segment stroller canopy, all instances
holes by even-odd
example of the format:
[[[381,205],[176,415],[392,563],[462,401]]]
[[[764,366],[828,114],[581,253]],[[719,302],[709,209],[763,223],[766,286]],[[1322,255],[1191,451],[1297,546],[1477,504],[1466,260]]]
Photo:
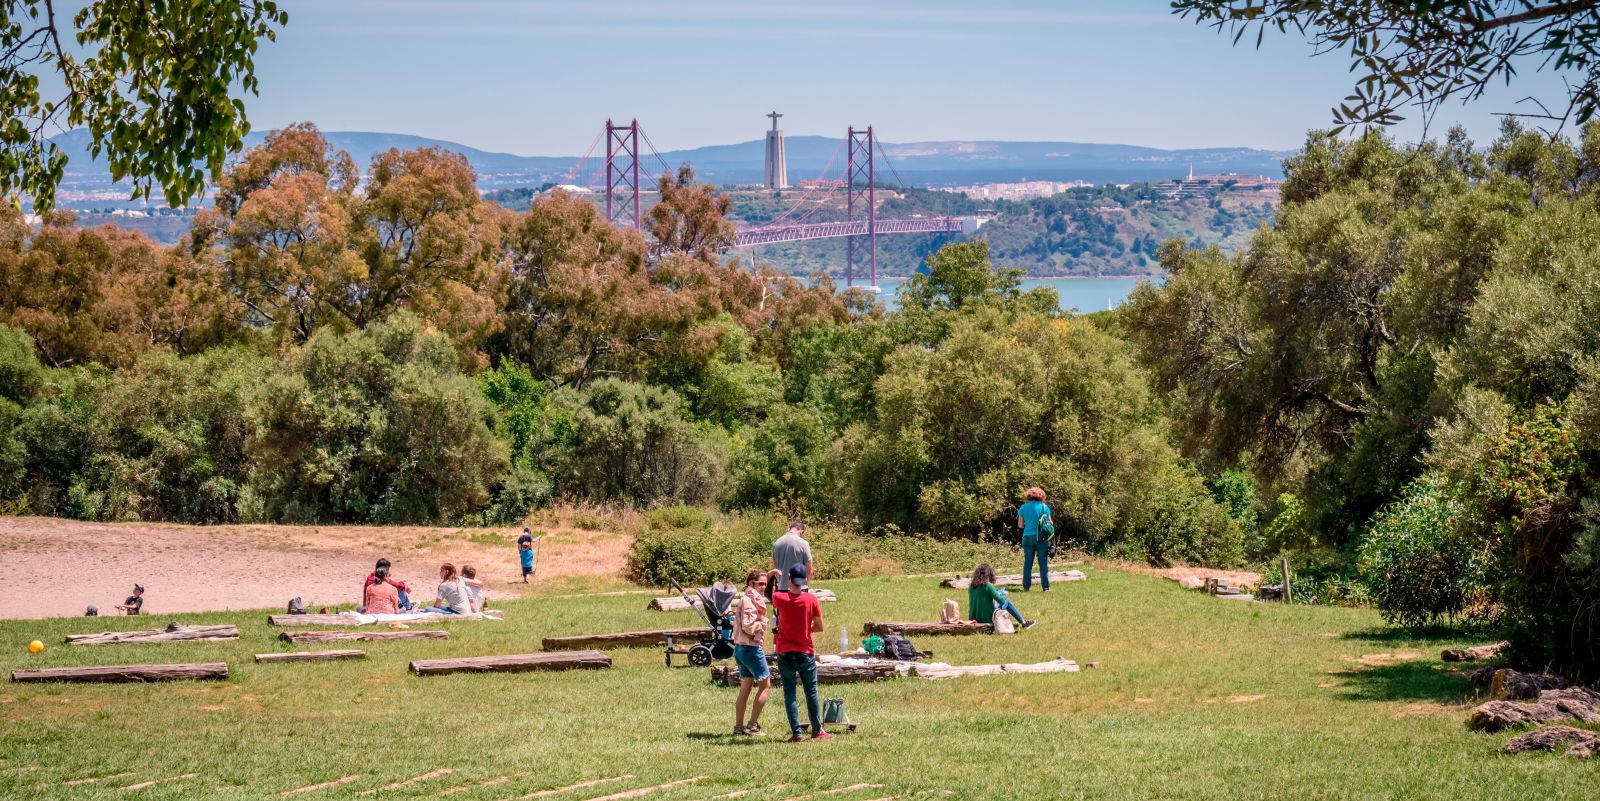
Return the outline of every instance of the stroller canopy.
[[[720,617],[730,614],[732,605],[738,591],[729,584],[720,582],[711,587],[696,590],[696,594],[707,614]]]

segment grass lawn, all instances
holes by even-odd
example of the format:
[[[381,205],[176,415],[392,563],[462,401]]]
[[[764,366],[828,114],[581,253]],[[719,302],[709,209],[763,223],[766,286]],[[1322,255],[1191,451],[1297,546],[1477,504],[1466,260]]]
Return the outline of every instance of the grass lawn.
[[[261,612],[184,615],[185,623],[238,623],[243,639],[234,643],[66,647],[64,634],[159,626],[167,617],[1,621],[0,798],[259,798],[354,775],[347,783],[294,796],[404,798],[507,799],[599,779],[623,778],[536,797],[573,801],[704,776],[638,797],[656,801],[703,800],[748,789],[747,801],[774,801],[860,784],[880,785],[815,797],[835,801],[899,798],[1042,799],[1594,799],[1598,766],[1553,755],[1505,756],[1499,750],[1509,735],[1472,734],[1463,725],[1474,691],[1437,659],[1440,648],[1468,644],[1456,638],[1417,640],[1391,635],[1371,611],[1244,604],[1212,599],[1157,578],[1090,568],[1089,580],[1013,597],[1039,627],[1016,636],[923,638],[916,643],[949,663],[1032,662],[1062,656],[1103,667],[1083,672],[824,686],[824,696],[843,697],[861,731],[826,743],[784,744],[781,693],[774,687],[763,740],[731,737],[733,690],[709,685],[705,669],[665,669],[659,650],[619,650],[611,671],[411,677],[409,659],[537,651],[542,636],[685,625],[693,615],[646,611],[644,595],[528,599],[504,603],[507,621],[448,624],[453,640],[306,646],[366,648],[366,661],[255,665],[252,653],[285,650]],[[829,629],[819,643],[835,648],[841,623],[857,638],[864,620],[935,619],[940,598],[960,597],[927,578],[830,581],[842,600],[823,606]],[[8,682],[13,667],[226,660],[229,680],[148,685],[21,685]],[[379,789],[441,769],[452,771],[401,788]],[[190,774],[135,791],[122,786]],[[24,649],[35,638],[49,646],[37,657]],[[119,774],[127,777],[70,785],[68,781]]]

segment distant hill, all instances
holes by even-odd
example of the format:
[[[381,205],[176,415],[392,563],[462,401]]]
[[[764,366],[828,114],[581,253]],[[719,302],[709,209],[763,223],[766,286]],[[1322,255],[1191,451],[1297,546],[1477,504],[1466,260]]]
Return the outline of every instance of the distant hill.
[[[1281,162],[1290,152],[1232,148],[1166,150],[1126,145],[1060,142],[946,141],[880,144],[891,170],[880,169],[879,180],[926,186],[1029,180],[1084,180],[1097,183],[1149,181],[1181,176],[1193,165],[1195,172],[1229,172],[1281,176]],[[324,131],[331,145],[349,152],[360,166],[369,163],[373,154],[394,147],[403,149],[437,146],[465,154],[478,174],[481,188],[491,189],[566,181],[579,156],[525,156],[480,150],[455,142],[397,133]],[[764,146],[763,140],[663,152],[660,159],[673,168],[687,160],[703,179],[722,184],[758,183],[762,178]],[[112,183],[102,163],[89,156],[87,131],[79,129],[52,138],[70,156],[61,196],[64,205],[120,205],[128,190]],[[789,136],[785,142],[791,182],[817,177],[832,158],[830,177],[838,177],[844,161],[839,139],[819,136]],[[640,168],[652,175],[660,174],[662,163],[646,153]],[[254,132],[245,139],[247,148],[261,143],[267,132]],[[602,155],[591,155],[584,173],[598,169]]]

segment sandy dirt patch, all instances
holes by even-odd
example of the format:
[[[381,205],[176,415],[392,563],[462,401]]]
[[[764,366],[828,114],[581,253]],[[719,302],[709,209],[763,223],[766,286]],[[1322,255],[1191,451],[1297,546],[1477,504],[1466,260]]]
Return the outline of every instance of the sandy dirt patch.
[[[1234,586],[1260,587],[1261,574],[1250,571],[1237,571],[1182,565],[1160,568],[1137,562],[1096,558],[1088,558],[1089,562],[1099,568],[1109,569],[1145,575],[1157,576],[1176,581],[1186,577],[1195,577],[1203,579],[1215,577],[1221,579]]]
[[[619,580],[630,538],[613,532],[554,529],[540,543],[537,579],[523,586],[514,541],[519,527],[473,529],[415,527],[320,526],[193,526],[158,523],[102,524],[42,517],[0,517],[0,618],[34,618],[81,615],[90,603],[111,615],[138,581],[146,586],[145,614],[159,617],[170,613],[283,607],[294,596],[303,597],[310,608],[351,608],[359,602],[361,583],[379,556],[392,560],[395,575],[431,601],[439,563],[474,564],[490,598],[513,597],[557,583],[571,588],[587,579],[606,584]]]

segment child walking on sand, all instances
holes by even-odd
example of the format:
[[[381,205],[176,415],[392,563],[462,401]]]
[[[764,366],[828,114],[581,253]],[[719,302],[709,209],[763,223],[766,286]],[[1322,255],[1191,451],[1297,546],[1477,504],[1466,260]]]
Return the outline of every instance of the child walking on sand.
[[[527,583],[534,572],[534,554],[533,545],[538,538],[533,537],[529,528],[524,528],[522,535],[517,540],[523,583]]]

